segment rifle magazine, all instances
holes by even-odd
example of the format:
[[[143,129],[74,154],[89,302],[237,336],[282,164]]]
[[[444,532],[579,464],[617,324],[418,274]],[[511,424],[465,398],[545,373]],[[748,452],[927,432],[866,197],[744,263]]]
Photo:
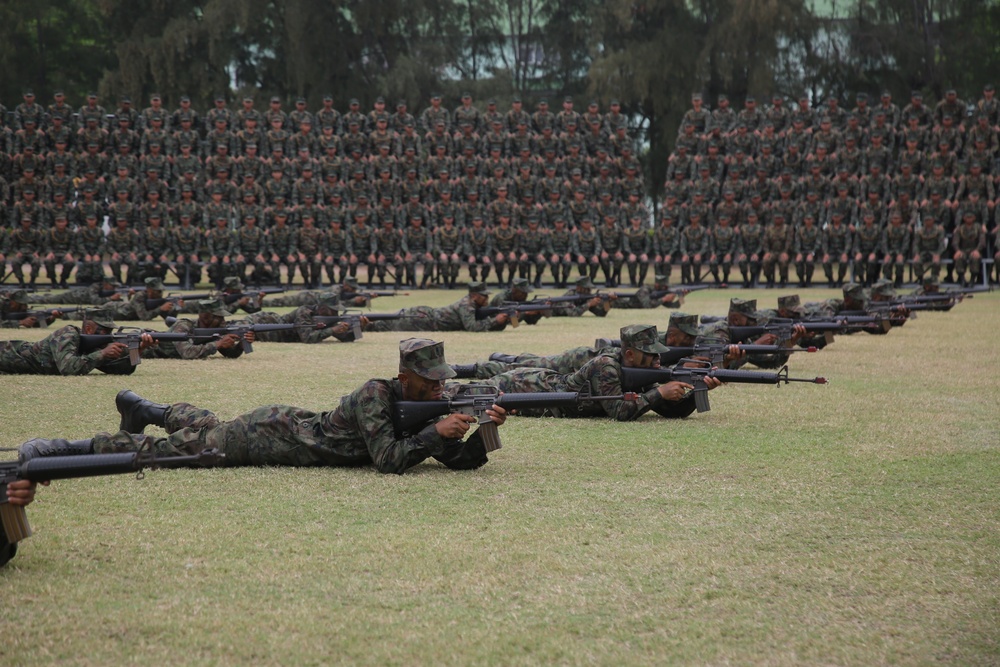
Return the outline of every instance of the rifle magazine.
[[[487,453],[495,451],[501,448],[502,444],[499,433],[497,424],[491,421],[480,423],[478,430],[485,449]]]
[[[0,524],[9,541],[15,543],[20,541],[32,535],[32,530],[30,526],[24,506],[13,505],[9,503],[4,503],[0,505]]]

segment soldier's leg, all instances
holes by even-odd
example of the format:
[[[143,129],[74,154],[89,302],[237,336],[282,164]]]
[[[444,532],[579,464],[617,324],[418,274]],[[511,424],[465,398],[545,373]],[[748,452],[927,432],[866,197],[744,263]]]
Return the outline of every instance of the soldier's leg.
[[[638,276],[637,287],[641,287],[645,282],[649,268],[649,262],[640,260],[639,263],[639,269]]]
[[[849,263],[842,262],[838,262],[838,281],[837,279],[838,286],[843,286],[847,272],[849,268]]]
[[[682,284],[686,285],[692,283],[691,272],[692,266],[690,260],[685,261],[682,259],[681,266]]]
[[[619,286],[621,281],[621,275],[624,263],[624,257],[620,258],[614,256],[613,260],[613,276],[612,278],[614,286]]]
[[[56,274],[56,261],[45,260],[44,263],[45,268],[48,279],[53,285],[58,285],[58,280]]]
[[[763,258],[763,274],[767,283],[767,287],[773,287],[775,280],[775,257],[769,253]]]
[[[832,262],[823,262],[823,267],[825,275],[828,281],[828,286],[832,288],[835,286],[835,281],[833,271],[833,266]]]
[[[714,281],[718,284],[722,281],[720,280],[719,267],[719,261],[709,261],[709,271],[712,276]]]
[[[541,287],[544,273],[547,266],[547,263],[542,256],[535,260],[535,275],[532,285],[537,288]]]
[[[934,261],[933,256],[930,257],[931,267],[931,275],[936,279],[938,279],[941,271],[941,261]]]
[[[739,259],[738,262],[738,266],[742,276],[743,280],[743,287],[746,288],[750,286],[751,282],[749,261],[746,259]]]
[[[731,270],[731,262],[722,262],[722,282],[727,285],[729,281],[729,277]]]
[[[789,261],[787,258],[783,260],[780,256],[778,259],[778,266],[780,285],[783,288],[787,286],[789,274]]]
[[[599,266],[605,278],[605,287],[612,287],[614,277],[611,258],[599,259]]]

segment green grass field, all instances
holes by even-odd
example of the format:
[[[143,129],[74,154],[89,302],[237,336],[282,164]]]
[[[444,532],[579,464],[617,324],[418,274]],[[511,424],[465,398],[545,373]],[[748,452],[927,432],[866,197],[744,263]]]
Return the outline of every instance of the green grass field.
[[[635,423],[514,418],[501,430],[506,445],[480,470],[455,473],[431,461],[398,478],[363,469],[240,469],[152,471],[141,481],[129,476],[63,481],[43,490],[29,512],[35,532],[0,575],[0,664],[360,664],[393,665],[539,664],[994,665],[1000,663],[1000,349],[1000,294],[978,295],[946,313],[927,313],[884,336],[844,336],[820,353],[793,355],[792,375],[829,377],[831,385],[725,386],[711,393],[712,411],[676,422],[649,415]],[[227,418],[262,404],[284,402],[324,411],[367,378],[395,375],[399,334],[368,334],[356,344],[262,345],[238,360],[144,361],[133,376],[40,377],[4,376],[0,386],[0,446],[12,447],[34,436],[79,438],[118,427],[113,398],[125,386],[159,402],[190,401]],[[494,334],[442,333],[450,362],[471,362],[494,351],[550,353],[612,335],[629,322],[667,323],[663,309],[555,319]],[[442,306],[460,295],[436,291],[375,301],[379,312],[420,303]],[[688,297],[687,312],[723,313],[731,293],[710,290]],[[771,308],[776,290],[749,293]],[[833,296],[833,290],[810,290],[803,301]]]

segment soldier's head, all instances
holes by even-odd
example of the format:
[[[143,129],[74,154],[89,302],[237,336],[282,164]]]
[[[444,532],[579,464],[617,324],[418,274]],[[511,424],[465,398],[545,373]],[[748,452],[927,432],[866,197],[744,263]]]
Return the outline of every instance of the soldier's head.
[[[533,289],[528,279],[519,277],[513,279],[511,283],[510,294],[510,299],[514,301],[525,301],[529,293],[533,291]]]
[[[476,281],[468,283],[468,291],[469,297],[473,304],[478,307],[484,306],[487,304],[490,292],[488,290],[486,283],[482,281]]]
[[[852,282],[847,284],[842,288],[844,305],[844,310],[864,310],[867,299],[864,288],[861,284]]]
[[[162,281],[159,277],[149,277],[144,280],[144,282],[147,298],[160,298],[165,287]]]
[[[727,323],[731,326],[750,326],[756,324],[756,317],[757,303],[756,299],[751,299],[747,300],[736,298],[732,298],[730,302],[729,309],[727,316]]]
[[[108,334],[116,327],[111,313],[104,309],[93,309],[91,310],[85,310],[83,314],[83,320],[81,330],[84,334],[90,335],[95,334]]]
[[[805,310],[801,303],[800,297],[797,294],[778,296],[777,305],[778,314],[784,318],[800,319],[805,316]]]
[[[577,279],[574,285],[575,292],[579,294],[590,294],[595,287],[595,286],[590,277],[585,275]]]
[[[871,301],[876,302],[882,302],[891,301],[896,298],[896,293],[891,281],[885,280],[883,279],[878,281],[872,286],[870,291]]]
[[[400,341],[399,346],[400,357],[398,379],[401,385],[404,400],[439,400],[443,397],[445,380],[455,377],[456,373],[445,361],[443,343],[420,338],[411,338]]]
[[[225,325],[225,317],[231,314],[225,308],[220,298],[198,300],[198,326],[202,328],[217,328]]]
[[[654,325],[640,324],[634,324],[621,328],[620,333],[622,348],[621,355],[622,365],[626,367],[641,368],[660,368],[660,353],[669,351],[668,347],[659,342],[658,332]]]
[[[665,340],[667,346],[686,347],[692,346],[699,333],[698,328],[698,315],[694,314],[688,314],[681,312],[675,312],[670,315]]]

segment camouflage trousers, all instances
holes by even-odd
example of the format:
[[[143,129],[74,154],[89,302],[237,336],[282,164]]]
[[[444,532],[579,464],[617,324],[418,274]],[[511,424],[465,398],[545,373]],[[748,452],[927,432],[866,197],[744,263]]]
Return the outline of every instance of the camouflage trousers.
[[[437,322],[434,316],[434,308],[426,306],[417,306],[405,310],[403,318],[396,320],[383,320],[371,322],[366,330],[378,332],[391,331],[437,331]]]
[[[313,425],[314,412],[291,406],[276,405],[261,407],[223,423],[213,412],[185,403],[176,403],[167,408],[165,422],[166,437],[120,432],[114,434],[100,433],[94,437],[94,453],[110,453],[151,449],[157,456],[176,456],[196,454],[206,449],[215,448],[225,454],[224,466],[268,465],[307,466],[324,464],[322,439],[314,434]]]
[[[504,373],[519,369],[546,369],[555,371],[560,374],[569,374],[578,370],[589,361],[603,352],[603,348],[585,347],[577,347],[552,355],[545,356],[525,353],[516,356],[514,363],[507,363],[499,361],[481,361],[476,363],[476,379],[488,379]]]

